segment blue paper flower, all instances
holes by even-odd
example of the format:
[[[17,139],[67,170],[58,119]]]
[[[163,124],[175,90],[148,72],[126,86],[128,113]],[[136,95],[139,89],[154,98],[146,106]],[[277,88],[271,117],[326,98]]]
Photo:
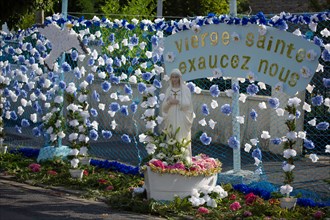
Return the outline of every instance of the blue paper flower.
[[[238,148],[240,144],[236,137],[237,136],[231,136],[228,140],[228,144],[231,148],[236,149]]]
[[[110,90],[111,86],[111,84],[107,81],[105,81],[101,83],[102,90],[105,92],[108,92]]]
[[[90,130],[89,135],[90,139],[94,140],[95,142],[98,138],[98,133],[95,129],[91,129],[93,130]]]
[[[96,109],[92,108],[91,107],[90,112],[93,117],[97,117],[98,115],[98,111]]]
[[[323,131],[328,129],[329,127],[329,123],[327,122],[321,122],[316,125],[316,129],[320,130],[324,130]]]
[[[111,64],[107,64],[106,69],[107,72],[109,73],[113,73],[114,70]]]
[[[18,119],[17,115],[15,111],[11,111],[10,114],[10,119],[13,120],[17,120]]]
[[[255,120],[255,122],[258,116],[257,112],[253,109],[252,109],[250,113],[250,118],[251,116],[252,120]]]
[[[78,57],[78,52],[75,50],[74,49],[71,53],[71,58],[73,61],[77,61]]]
[[[120,109],[120,105],[116,102],[114,102],[110,104],[109,109],[114,112],[116,112]]]
[[[222,105],[220,109],[223,114],[227,115],[227,116],[231,114],[232,110],[230,105],[229,104],[226,104]]]
[[[131,86],[126,84],[124,87],[124,90],[126,94],[131,95],[133,92],[131,87],[129,87]]]
[[[29,64],[31,64],[31,65],[35,63],[35,58],[34,57],[30,57],[29,60]]]
[[[66,83],[64,81],[60,81],[59,84],[60,89],[65,89],[66,87]]]
[[[324,49],[321,56],[322,58],[325,62],[329,62],[330,60],[330,52],[328,50]]]
[[[79,68],[75,68],[74,71],[74,76],[78,79],[79,79],[83,76],[82,75],[80,71]]]
[[[209,88],[211,89],[209,90],[211,95],[214,97],[218,97],[220,93],[220,91],[218,85],[213,85]]]
[[[115,37],[114,33],[111,33],[108,38],[111,43],[113,43],[115,41]]]
[[[205,145],[209,145],[211,143],[212,139],[212,137],[208,137],[206,133],[204,131],[200,137],[200,141]]]
[[[137,35],[135,33],[130,39],[130,43],[133,45],[137,45],[139,43],[139,39],[135,36]]]
[[[312,149],[316,148],[315,147],[314,143],[310,140],[306,139],[304,139],[304,147],[311,150]]]
[[[158,46],[158,36],[154,35],[151,37],[151,42],[153,46]]]
[[[279,138],[273,138],[275,139],[271,139],[271,141],[274,145],[278,145],[281,144],[282,140]]]
[[[259,159],[260,160],[262,160],[262,153],[260,149],[258,148],[257,148],[253,150],[251,154],[252,154],[252,157],[255,157]]]
[[[127,116],[129,114],[128,111],[128,106],[124,105],[122,105],[120,111],[123,115]]]
[[[100,96],[99,93],[96,92],[98,91],[94,90],[92,94],[93,99],[97,101],[98,102],[100,101],[100,97],[99,99]]]
[[[323,83],[324,87],[329,88],[330,88],[330,78],[323,78]]]
[[[116,74],[111,74],[110,77],[110,82],[115,84],[119,84],[120,82],[120,78],[115,75]]]
[[[271,108],[276,109],[279,107],[280,103],[278,98],[269,98],[268,100],[268,104],[269,104]]]
[[[139,83],[138,84],[138,90],[140,94],[144,93],[144,90],[145,92],[147,88],[146,84],[145,84],[141,82]]]
[[[117,57],[115,57],[113,61],[113,64],[117,66],[117,67],[121,67],[122,64],[121,60]]]
[[[238,93],[240,88],[240,86],[236,83],[235,82],[232,86],[232,90],[236,93]]]
[[[71,66],[66,62],[64,62],[61,67],[62,67],[62,68],[64,72],[68,72],[71,71]]]
[[[319,95],[316,96],[311,99],[312,103],[312,105],[317,106],[321,106],[323,102],[323,96]]]
[[[24,73],[25,73],[29,70],[28,69],[25,65],[21,65],[20,68],[20,70]]]
[[[258,86],[254,84],[250,84],[247,88],[246,90],[248,94],[253,96],[254,94],[255,96],[258,91],[259,93],[259,87]]]
[[[298,110],[296,110],[296,117],[297,119],[300,118],[301,112]]]
[[[22,133],[21,128],[21,126],[20,128],[17,124],[15,127],[15,131],[18,133]]]
[[[24,127],[29,127],[30,125],[29,121],[26,119],[22,119],[21,122],[21,126]]]
[[[192,82],[190,82],[186,84],[188,88],[189,88],[191,93],[193,93],[195,90],[196,85]]]
[[[38,127],[34,127],[32,130],[33,136],[37,137],[41,136],[41,131],[39,127],[37,126]]]
[[[152,76],[150,72],[147,72],[142,74],[142,79],[146,81],[149,81],[150,80]]]
[[[134,113],[137,111],[137,105],[134,101],[130,106],[131,111]]]
[[[91,73],[89,73],[86,78],[86,81],[90,84],[92,84],[94,80],[94,75]]]
[[[203,114],[203,115],[207,116],[209,114],[209,110],[207,104],[203,104],[201,109]]]
[[[108,139],[110,139],[112,136],[112,132],[107,130],[102,130],[102,134],[103,138]]]
[[[131,140],[129,136],[130,135],[124,134],[121,136],[122,141],[125,143],[131,143]]]
[[[161,83],[158,79],[154,79],[153,83],[154,87],[158,88],[162,88],[162,84]]]

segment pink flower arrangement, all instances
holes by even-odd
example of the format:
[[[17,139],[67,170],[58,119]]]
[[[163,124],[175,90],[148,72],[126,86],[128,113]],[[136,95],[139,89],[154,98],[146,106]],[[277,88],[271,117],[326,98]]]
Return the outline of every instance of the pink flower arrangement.
[[[199,207],[197,211],[198,211],[198,213],[204,214],[208,214],[210,212],[207,208],[203,207]]]
[[[33,172],[40,172],[41,170],[41,165],[36,163],[33,163],[29,165],[28,168]]]
[[[247,194],[245,197],[245,201],[246,205],[253,205],[256,200],[257,200],[257,196],[255,194],[251,193]]]
[[[201,175],[210,176],[215,174],[221,171],[221,165],[222,165],[219,160],[212,158],[209,157],[204,154],[201,154],[194,157],[192,157],[192,163],[188,165],[186,165],[182,162],[178,162],[173,164],[169,164],[166,162],[161,160],[155,159],[150,160],[148,164],[146,165],[150,166],[151,170],[155,172],[162,173],[168,173],[179,174],[187,176],[196,176]]]
[[[230,207],[230,210],[235,211],[239,210],[241,207],[240,203],[238,202],[234,202],[230,205],[229,209]]]
[[[106,184],[107,182],[108,181],[104,179],[100,179],[97,181],[101,184]]]
[[[49,170],[48,172],[47,170],[47,174],[54,176],[57,175],[57,172],[53,170]]]
[[[105,190],[110,191],[111,191],[115,188],[111,185],[110,185],[108,186],[107,186]]]

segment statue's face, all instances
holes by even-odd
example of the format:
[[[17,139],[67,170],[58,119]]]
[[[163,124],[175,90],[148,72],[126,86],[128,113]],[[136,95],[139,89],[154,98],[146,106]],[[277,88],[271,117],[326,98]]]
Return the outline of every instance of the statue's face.
[[[180,83],[180,77],[181,76],[177,75],[173,74],[175,75],[171,75],[171,79],[170,77],[172,85],[179,85]]]

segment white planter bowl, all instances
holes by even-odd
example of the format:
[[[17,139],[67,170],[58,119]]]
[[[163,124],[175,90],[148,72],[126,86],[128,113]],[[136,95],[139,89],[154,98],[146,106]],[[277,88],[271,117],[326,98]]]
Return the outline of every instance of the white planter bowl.
[[[83,175],[83,170],[77,169],[69,169],[69,171],[71,175],[72,178],[81,179],[82,179]]]
[[[80,163],[83,165],[90,165],[90,163],[91,159],[89,157],[85,157],[80,159]]]
[[[147,167],[147,169],[144,173],[146,192],[147,190],[147,198],[150,199],[172,201],[177,195],[181,198],[187,197],[187,196],[191,195],[192,189],[200,189],[206,185],[211,186],[215,186],[217,181],[217,174],[210,176],[203,176],[189,177],[178,174],[171,174],[167,173],[163,174],[156,173],[150,170],[150,167]]]
[[[280,204],[281,208],[285,208],[290,209],[295,207],[297,200],[297,198],[291,197],[283,197],[285,198],[280,198]]]

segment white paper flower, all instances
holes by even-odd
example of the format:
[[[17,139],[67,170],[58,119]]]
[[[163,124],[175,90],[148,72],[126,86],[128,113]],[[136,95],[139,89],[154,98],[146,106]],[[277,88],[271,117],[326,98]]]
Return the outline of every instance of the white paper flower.
[[[277,108],[276,111],[276,112],[278,116],[283,116],[285,112],[285,110],[281,108]]]
[[[238,123],[243,124],[244,124],[245,118],[244,114],[243,116],[236,116],[236,119]]]
[[[312,75],[311,71],[308,67],[304,66],[300,69],[301,76],[304,78],[310,78]]]
[[[312,126],[316,126],[316,118],[311,119],[313,120],[308,121],[308,124]]]
[[[262,36],[266,34],[267,32],[267,26],[265,25],[259,25],[258,27],[258,31],[259,35],[263,35]]]
[[[293,190],[293,187],[292,187],[288,184],[285,185],[280,187],[280,190],[281,194],[284,194],[288,196]]]
[[[319,159],[319,157],[315,154],[310,154],[309,157],[312,161],[314,163],[316,163]]]
[[[301,32],[299,28],[297,29],[293,32],[291,33],[297,36],[301,36]]]
[[[262,131],[261,138],[266,139],[268,139],[272,136],[270,136],[268,131]]]
[[[61,127],[61,120],[57,120],[55,124],[56,129],[57,128]]]
[[[328,107],[330,107],[330,98],[325,98],[324,101],[324,105]]]
[[[330,36],[330,31],[326,28],[325,28],[321,31],[320,32],[322,36],[322,37],[326,38]]]
[[[330,153],[330,145],[326,145],[325,148],[325,153]]]
[[[301,99],[300,99],[296,97],[292,98],[291,97],[288,101],[288,105],[290,106],[293,106],[298,107],[300,105]]]
[[[267,106],[265,102],[260,102],[258,105],[259,108],[262,109],[267,109]]]
[[[200,87],[196,86],[195,88],[195,92],[196,94],[200,94],[202,90]]]
[[[277,83],[274,87],[274,91],[277,92],[283,92],[283,84],[284,83],[281,82]]]
[[[79,154],[79,150],[77,149],[71,149],[71,152],[70,150],[69,155],[73,156],[77,156]]]
[[[20,115],[22,115],[24,112],[24,110],[22,106],[19,106],[17,110],[17,114]]]
[[[206,120],[205,119],[204,117],[203,119],[201,119],[198,123],[203,126],[206,126],[207,124]]]
[[[103,111],[105,110],[105,104],[101,103],[99,103],[98,106],[99,109]]]
[[[144,113],[144,116],[147,117],[151,117],[155,115],[155,109],[146,109]]]
[[[250,82],[254,82],[255,80],[255,74],[251,71],[249,71],[246,76],[246,77]]]
[[[263,161],[260,160],[256,157],[254,157],[255,162],[254,165],[259,166],[259,164]]]
[[[37,121],[37,115],[38,114],[34,113],[30,115],[30,120],[34,123],[38,122]]]
[[[288,163],[287,163],[281,168],[285,171],[283,172],[291,172],[295,167],[296,166]]]
[[[294,157],[298,154],[297,153],[294,149],[286,149],[285,151],[284,149],[283,156],[284,158],[289,159],[290,157]]]
[[[137,77],[134,75],[133,75],[129,77],[129,82],[134,84],[137,83]]]
[[[308,112],[311,112],[311,105],[307,104],[309,103],[304,102],[303,109],[304,110]]]
[[[54,100],[54,102],[59,104],[63,103],[63,96],[56,96]]]
[[[72,169],[73,168],[77,168],[79,163],[79,159],[75,158],[70,161]]]
[[[209,125],[213,130],[217,122],[212,119],[211,118],[208,122]]]
[[[70,94],[74,94],[75,93],[77,89],[75,85],[76,84],[72,82],[70,83],[69,83],[66,89],[66,93],[67,92]]]
[[[291,140],[295,140],[297,137],[297,132],[293,131],[291,131],[286,134],[287,139]]]
[[[79,154],[85,156],[87,155],[88,149],[88,148],[84,146],[80,148]]]
[[[78,133],[71,133],[69,136],[69,141],[71,142],[77,139],[78,137]],[[75,148],[75,150],[76,150],[76,149]]]
[[[259,82],[257,83],[260,88],[261,89],[266,90],[266,84],[262,82]]]
[[[212,70],[213,78],[219,78],[223,76],[223,73],[221,69],[219,68],[214,69]]]
[[[228,89],[224,91],[227,96],[228,97],[232,97],[232,96],[234,92],[232,89]]]
[[[171,63],[174,62],[175,58],[175,54],[173,52],[169,52],[165,55],[165,59],[166,61]]]
[[[155,152],[156,148],[157,148],[155,144],[150,143],[149,142],[146,146],[147,153],[149,154],[153,154]]]
[[[164,118],[160,116],[157,116],[156,118],[157,124],[161,124],[163,122]]]
[[[306,132],[304,131],[299,131],[298,133],[298,137],[302,139],[305,139],[306,137]]]
[[[244,104],[245,102],[247,97],[248,96],[242,93],[240,93],[239,96],[239,101],[243,102]]]
[[[324,72],[324,66],[322,64],[318,64],[316,71],[317,72]]]
[[[255,146],[259,143],[258,139],[250,139],[250,143],[251,142],[253,146]]]
[[[244,149],[245,152],[249,153],[252,147],[253,146],[248,143],[247,143],[243,146],[245,146]]]
[[[311,21],[308,25],[308,26],[310,29],[311,30],[314,32],[316,32],[318,23],[312,22]]]
[[[153,120],[149,121],[147,121],[146,126],[147,129],[150,130],[148,129],[152,130],[157,126],[156,122]]]
[[[216,100],[212,100],[211,104],[210,105],[212,109],[214,109],[218,107],[218,102]]]

